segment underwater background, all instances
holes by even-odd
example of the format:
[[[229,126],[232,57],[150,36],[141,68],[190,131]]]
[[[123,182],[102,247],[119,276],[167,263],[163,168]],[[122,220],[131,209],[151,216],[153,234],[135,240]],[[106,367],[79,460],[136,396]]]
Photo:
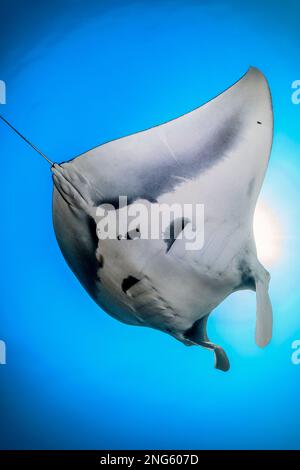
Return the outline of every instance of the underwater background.
[[[53,161],[65,161],[103,142],[133,133],[179,116],[201,105],[237,81],[251,65],[259,67],[269,80],[274,104],[275,131],[272,155],[260,199],[271,219],[270,244],[262,254],[271,249],[270,261],[264,263],[271,273],[270,291],[274,313],[274,333],[272,343],[262,351],[254,344],[255,293],[244,291],[232,295],[213,312],[208,325],[209,337],[227,351],[231,364],[230,372],[224,373],[213,369],[213,354],[201,348],[187,348],[167,335],[154,330],[127,326],[108,316],[90,299],[64,261],[55,239],[51,215],[52,180],[48,164],[0,121],[1,184],[0,189],[1,228],[0,235],[1,263],[0,338],[7,346],[7,365],[0,365],[0,448],[5,449],[283,449],[300,449],[300,366],[292,363],[292,342],[300,338],[300,128],[300,106],[292,103],[292,83],[300,78],[300,5],[298,1],[173,0],[143,1],[0,0],[0,79],[6,82],[7,103],[0,106],[0,112]]]

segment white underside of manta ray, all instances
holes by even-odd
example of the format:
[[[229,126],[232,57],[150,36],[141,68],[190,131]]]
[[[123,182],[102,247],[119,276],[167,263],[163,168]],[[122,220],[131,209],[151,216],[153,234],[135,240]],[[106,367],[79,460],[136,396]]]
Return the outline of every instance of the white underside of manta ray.
[[[257,306],[256,319],[256,343],[263,348],[272,337],[272,309],[268,293],[269,275],[257,258],[253,229],[253,215],[268,163],[273,137],[273,116],[271,99],[267,81],[258,69],[250,68],[241,80],[211,101],[189,113],[162,125],[101,145],[70,161],[52,166],[54,184],[53,201],[53,222],[58,243],[69,266],[95,302],[113,317],[128,324],[151,327],[168,333],[186,345],[199,345],[215,351],[215,367],[224,371],[229,369],[229,362],[223,349],[209,340],[206,330],[208,316],[226,297],[238,290],[249,289],[256,291]],[[114,204],[120,196],[127,196],[129,204],[141,201],[150,205],[156,203],[204,204],[205,236],[203,249],[194,251],[184,250],[183,240],[176,239],[170,244],[163,240],[126,239],[118,240],[98,240],[96,228],[96,208],[103,203]]]

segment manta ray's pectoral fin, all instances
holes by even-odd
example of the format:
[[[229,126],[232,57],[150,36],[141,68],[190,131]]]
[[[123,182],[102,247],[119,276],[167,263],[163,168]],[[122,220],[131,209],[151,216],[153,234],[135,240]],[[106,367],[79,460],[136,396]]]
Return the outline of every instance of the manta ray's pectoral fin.
[[[261,347],[266,346],[270,341],[272,337],[273,316],[272,311],[272,307],[268,291],[270,278],[270,275],[260,263],[258,263],[257,267],[254,271],[254,275],[256,288],[256,344]]]
[[[215,368],[224,371],[228,371],[230,367],[230,363],[224,350],[219,346],[211,342],[208,337],[206,329],[208,317],[210,315],[206,315],[206,316],[196,321],[190,329],[186,331],[184,335],[186,339],[190,341],[207,349],[213,350],[215,355]]]

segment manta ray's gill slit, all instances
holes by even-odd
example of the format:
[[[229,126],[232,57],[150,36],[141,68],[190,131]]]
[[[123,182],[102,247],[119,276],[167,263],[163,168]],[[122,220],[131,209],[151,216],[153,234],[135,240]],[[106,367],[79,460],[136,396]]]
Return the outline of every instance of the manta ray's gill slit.
[[[2,116],[0,114],[0,119],[7,125],[21,138],[39,154],[51,165],[55,164],[44,154],[31,142],[22,134],[8,121]]]
[[[138,279],[133,276],[128,276],[128,277],[123,279],[122,285],[122,289],[124,293],[128,293],[126,292],[132,287],[139,282],[139,279]]]

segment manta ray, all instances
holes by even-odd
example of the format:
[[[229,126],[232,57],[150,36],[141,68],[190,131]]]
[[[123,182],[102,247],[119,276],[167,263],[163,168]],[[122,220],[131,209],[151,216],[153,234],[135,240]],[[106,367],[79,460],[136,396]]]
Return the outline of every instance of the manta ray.
[[[247,289],[256,291],[256,344],[262,348],[270,341],[272,334],[272,308],[268,293],[270,275],[258,260],[253,232],[253,215],[268,163],[273,139],[273,115],[270,91],[266,79],[258,69],[252,67],[238,82],[204,105],[171,121],[131,135],[108,142],[63,163],[53,163],[3,118],[3,120],[50,162],[54,185],[53,194],[53,224],[59,246],[68,265],[89,294],[102,309],[118,320],[131,325],[151,327],[171,335],[185,345],[198,345],[213,351],[216,368],[227,372],[230,366],[225,351],[209,339],[207,332],[207,322],[210,314],[223,300],[236,291]],[[101,239],[97,230],[97,207],[104,204],[113,205],[115,212],[120,210],[117,201],[120,196],[126,196],[128,205],[140,203],[150,206],[157,203],[204,204],[204,243],[200,250],[186,250],[179,235],[188,222],[177,223],[172,238],[155,240],[127,236],[114,239]]]

